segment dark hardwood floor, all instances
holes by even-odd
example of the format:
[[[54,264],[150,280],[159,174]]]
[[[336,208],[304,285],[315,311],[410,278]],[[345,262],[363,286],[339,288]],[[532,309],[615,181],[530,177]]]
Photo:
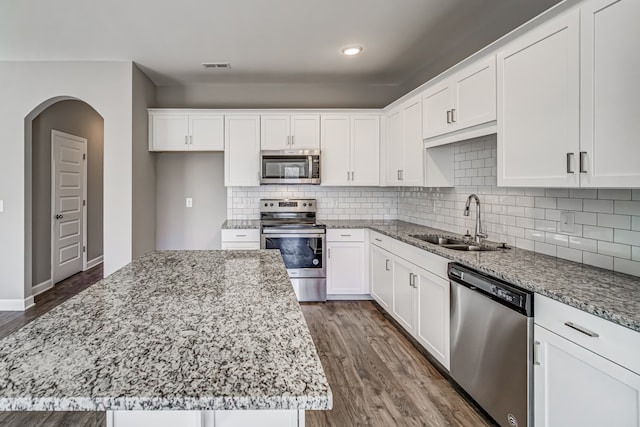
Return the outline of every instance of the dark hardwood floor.
[[[448,381],[384,316],[371,301],[334,301],[321,304],[303,304],[302,308],[333,392],[333,411],[308,411],[306,419],[307,427],[326,426],[348,427],[353,426],[490,426],[483,416],[456,391]],[[35,298],[36,306],[24,312],[0,312],[0,338],[5,337],[101,279],[103,275],[102,266],[75,275]],[[92,427],[105,426],[106,418],[103,412],[0,412],[0,426],[32,427],[83,426]]]
[[[334,301],[321,304],[303,304],[302,309],[308,324],[333,393],[333,411],[307,411],[306,427],[327,426],[486,426],[493,425],[459,394],[448,381],[384,316],[371,301]]]

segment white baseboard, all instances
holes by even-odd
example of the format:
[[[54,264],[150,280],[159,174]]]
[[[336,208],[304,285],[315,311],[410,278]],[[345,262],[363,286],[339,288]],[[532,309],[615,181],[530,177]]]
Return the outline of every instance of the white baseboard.
[[[87,262],[87,270],[92,268],[102,263],[103,263],[103,256],[100,256],[88,261]]]
[[[328,294],[327,296],[327,300],[373,300],[373,298],[368,294]]]
[[[32,294],[34,297],[52,288],[53,284],[51,279],[49,279],[39,284],[32,287]]]
[[[30,307],[34,306],[34,300],[33,295],[29,297],[24,299],[0,299],[0,311],[24,311]]]

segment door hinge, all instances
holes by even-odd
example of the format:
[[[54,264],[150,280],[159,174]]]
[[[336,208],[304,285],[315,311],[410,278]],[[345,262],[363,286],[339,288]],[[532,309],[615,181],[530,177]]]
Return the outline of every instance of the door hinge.
[[[83,160],[86,160],[86,153],[84,153],[83,156]]]

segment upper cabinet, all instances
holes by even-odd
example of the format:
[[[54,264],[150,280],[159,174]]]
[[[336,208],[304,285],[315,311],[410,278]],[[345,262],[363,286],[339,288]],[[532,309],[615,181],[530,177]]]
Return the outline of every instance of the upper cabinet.
[[[260,116],[256,115],[234,115],[225,117],[225,148],[224,152],[225,178],[225,186],[259,186],[260,156]]]
[[[149,110],[149,151],[224,151],[224,116],[218,113],[198,112],[187,110]]]
[[[637,48],[637,22],[640,17],[640,3],[636,0],[590,0],[532,30],[508,45],[498,55],[498,186],[574,187],[640,187],[640,145],[636,141],[640,131],[640,91],[636,76],[640,74],[640,52]]]
[[[506,46],[497,56],[498,72],[498,186],[573,187],[579,185],[579,173],[576,166],[576,159],[579,149],[579,109],[580,105],[579,82],[580,73],[579,52],[579,15],[577,11],[573,11],[535,28]]]
[[[379,186],[380,115],[359,114],[357,115],[323,115],[321,119],[321,181],[323,185],[346,186]]]
[[[433,141],[428,141],[428,145],[433,146],[496,132],[495,131],[496,109],[496,76],[495,57],[491,55],[475,62],[443,81],[426,88],[422,95],[423,106],[422,129],[422,135],[424,139],[436,138],[446,134],[456,133],[445,139],[439,138]],[[492,125],[476,129],[469,129],[487,123]],[[468,130],[462,135],[462,130]]]
[[[580,154],[582,158],[581,185],[589,187],[640,187],[640,144],[637,139],[640,134],[640,86],[637,81],[640,74],[640,50],[637,45],[639,38],[640,0],[590,0],[581,7],[581,129]]]
[[[422,104],[421,95],[411,98],[389,112],[386,117],[385,160],[385,184],[389,186],[424,186],[423,165],[424,152],[422,137]]]
[[[293,114],[291,115],[261,115],[261,150],[318,150],[320,147],[320,115]]]

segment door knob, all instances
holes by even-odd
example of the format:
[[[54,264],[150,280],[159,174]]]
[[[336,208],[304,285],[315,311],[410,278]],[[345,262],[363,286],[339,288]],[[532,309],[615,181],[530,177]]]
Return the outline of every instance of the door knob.
[[[63,217],[64,216],[60,214],[56,214],[55,217],[55,219],[62,219]]]

